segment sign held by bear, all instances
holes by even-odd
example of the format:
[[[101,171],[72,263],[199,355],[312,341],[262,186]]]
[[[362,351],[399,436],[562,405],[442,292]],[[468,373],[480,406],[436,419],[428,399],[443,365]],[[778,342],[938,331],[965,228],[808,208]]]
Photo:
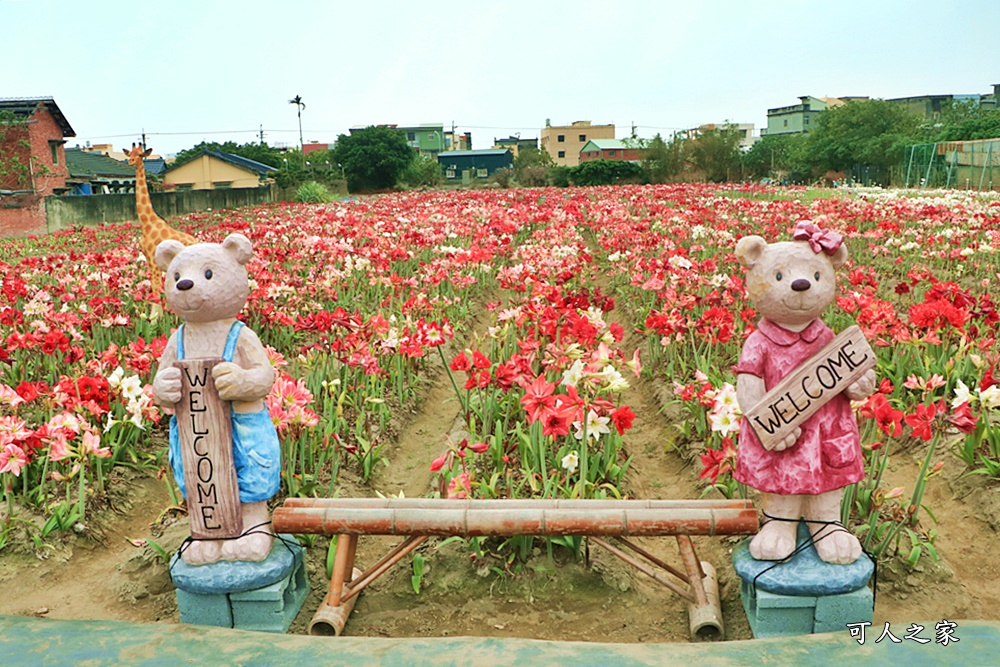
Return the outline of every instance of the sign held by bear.
[[[876,358],[859,327],[851,325],[826,346],[799,366],[796,370],[784,378],[743,416],[749,420],[763,447],[768,448],[774,443],[779,443],[830,400],[876,365]]]
[[[224,360],[220,358],[200,358],[173,362],[181,371],[181,400],[176,406],[177,428],[182,457],[192,537],[196,539],[238,537],[243,531],[238,484],[232,450],[232,428],[229,405],[218,396],[211,369]]]

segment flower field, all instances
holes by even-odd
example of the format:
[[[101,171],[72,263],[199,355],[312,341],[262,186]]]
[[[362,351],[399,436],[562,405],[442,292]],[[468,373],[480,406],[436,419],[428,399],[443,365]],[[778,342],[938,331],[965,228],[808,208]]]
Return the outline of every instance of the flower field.
[[[996,290],[1000,280],[1000,199],[969,194],[825,193],[747,186],[680,185],[404,193],[316,206],[287,204],[185,216],[170,223],[204,241],[218,241],[236,231],[252,240],[251,297],[242,317],[260,336],[280,373],[267,403],[283,443],[283,495],[407,494],[462,498],[739,497],[754,493],[732,479],[739,421],[732,368],[756,322],[732,248],[744,234],[787,241],[794,223],[804,219],[844,234],[852,258],[840,274],[837,302],[824,317],[837,332],[856,321],[878,354],[878,392],[856,407],[869,476],[845,494],[841,519],[900,580],[941,570],[940,560],[959,564],[968,540],[994,539],[999,520],[1000,434]],[[37,552],[75,533],[95,537],[118,487],[132,479],[158,477],[170,504],[180,504],[166,464],[166,424],[151,398],[152,374],[176,317],[152,317],[150,288],[133,225],[114,225],[0,243],[0,478],[0,553]],[[505,579],[527,572],[554,549],[581,555],[581,540],[566,537],[545,546],[523,537],[500,544],[473,541],[457,546],[476,569]],[[434,568],[434,553],[414,559],[411,595],[441,575],[422,575],[425,559]],[[967,617],[985,617],[996,588],[964,601]],[[686,481],[664,489],[655,477],[661,469]],[[734,586],[726,594],[731,614],[740,614]],[[433,409],[420,430],[411,425]],[[975,527],[954,533],[962,519]]]

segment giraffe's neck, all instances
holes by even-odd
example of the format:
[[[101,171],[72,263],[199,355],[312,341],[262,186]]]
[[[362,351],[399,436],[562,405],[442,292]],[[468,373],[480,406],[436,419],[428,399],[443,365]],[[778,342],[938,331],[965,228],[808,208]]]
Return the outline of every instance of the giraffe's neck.
[[[143,163],[140,158],[136,166],[136,184],[135,188],[136,198],[136,208],[138,217],[144,234],[148,233],[152,229],[160,222],[153,211],[149,195],[146,176]]]

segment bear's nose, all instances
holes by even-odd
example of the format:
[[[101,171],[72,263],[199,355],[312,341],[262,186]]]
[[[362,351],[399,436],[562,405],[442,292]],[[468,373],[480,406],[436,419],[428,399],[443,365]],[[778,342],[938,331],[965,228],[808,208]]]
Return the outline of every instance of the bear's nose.
[[[810,289],[811,285],[809,280],[802,278],[794,280],[791,284],[791,288],[795,291],[804,291]]]
[[[185,279],[176,283],[176,288],[180,290],[185,291],[191,289],[194,285],[193,281],[189,279]],[[794,289],[794,282],[793,287]]]

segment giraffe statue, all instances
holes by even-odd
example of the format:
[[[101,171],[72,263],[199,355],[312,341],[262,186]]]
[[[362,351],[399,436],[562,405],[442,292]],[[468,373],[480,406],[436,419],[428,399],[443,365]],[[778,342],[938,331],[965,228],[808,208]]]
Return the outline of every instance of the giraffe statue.
[[[150,278],[154,313],[158,314],[163,311],[160,302],[162,291],[162,275],[155,261],[155,252],[158,245],[165,240],[176,240],[188,246],[198,242],[193,236],[173,229],[161,218],[154,211],[150,200],[143,160],[151,153],[151,149],[144,149],[142,144],[137,145],[133,143],[131,150],[127,152],[129,166],[134,166],[136,174],[136,209],[141,228],[140,248],[146,259]]]

